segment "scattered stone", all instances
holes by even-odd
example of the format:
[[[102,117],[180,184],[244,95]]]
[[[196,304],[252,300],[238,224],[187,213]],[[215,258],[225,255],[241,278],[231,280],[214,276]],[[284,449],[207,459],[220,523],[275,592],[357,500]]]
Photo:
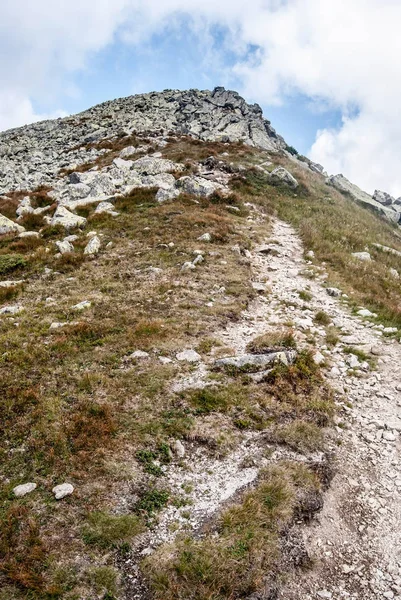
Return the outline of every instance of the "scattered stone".
[[[174,440],[171,445],[171,449],[172,451],[175,455],[176,457],[181,459],[184,458],[185,454],[185,448],[181,441],[179,440]]]
[[[0,281],[0,288],[5,288],[12,287],[23,284],[24,282],[24,280],[17,280],[13,281],[11,280],[7,280],[5,281]]]
[[[91,302],[89,301],[83,301],[71,307],[73,310],[77,310],[80,311],[91,307]]]
[[[51,225],[60,225],[68,229],[75,227],[79,227],[83,226],[87,222],[85,218],[74,214],[68,210],[63,206],[59,206],[56,211],[51,221]]]
[[[201,361],[201,356],[195,351],[191,349],[188,349],[181,352],[176,355],[177,360],[182,361],[190,362],[193,363]]]
[[[386,441],[393,442],[396,440],[396,436],[390,431],[387,430],[383,432],[383,439]]]
[[[193,263],[188,261],[183,264],[181,270],[184,271],[188,271],[195,270],[196,268],[196,267]]]
[[[177,184],[183,191],[187,193],[202,197],[207,197],[215,192],[224,190],[223,186],[202,177],[198,176],[184,176],[178,180]]]
[[[21,305],[15,305],[13,306],[9,305],[11,306],[6,306],[0,309],[0,315],[15,315],[20,313],[25,310],[24,309]]]
[[[197,237],[198,241],[207,242],[211,242],[212,237],[210,233],[206,232],[208,233],[205,233],[198,238]]]
[[[62,241],[56,241],[55,244],[62,255],[65,254],[74,252],[74,248],[72,244],[68,241],[64,240]]]
[[[102,214],[104,213],[109,214],[112,216],[119,216],[117,215],[121,214],[114,210],[115,208],[113,204],[111,202],[107,201],[103,201],[98,204],[98,205],[95,210],[95,214]]]
[[[357,259],[364,262],[368,262],[372,260],[369,252],[354,252],[356,253],[352,253],[352,256]]]
[[[314,359],[315,364],[320,365],[325,362],[325,356],[319,351],[317,351],[314,355],[313,359]]]
[[[87,255],[96,255],[100,251],[101,243],[100,238],[96,235],[91,238],[89,242],[86,246],[84,250],[84,254]]]
[[[22,497],[33,491],[37,488],[37,484],[35,483],[25,483],[27,484],[22,484],[17,486],[13,488],[13,492],[16,497]]]
[[[130,359],[146,359],[150,356],[148,352],[143,351],[139,350],[137,350],[127,357]]]
[[[0,235],[1,235],[14,232],[19,233],[24,232],[25,228],[20,225],[19,225],[6,217],[0,214]]]
[[[39,238],[40,236],[39,232],[31,231],[24,231],[18,234],[18,238],[22,238],[20,239],[31,237],[35,238]]]
[[[223,358],[216,360],[214,364],[214,368],[222,368],[233,367],[240,370],[259,370],[267,365],[278,362],[287,365],[292,364],[296,358],[297,352],[290,350],[283,351],[274,351],[267,354],[248,354],[239,356]]]
[[[271,182],[277,184],[286,185],[295,190],[298,186],[298,181],[283,167],[276,167],[270,174],[270,178]]]
[[[374,317],[375,315],[375,313],[373,313],[367,309],[361,309],[357,312],[357,316],[358,315],[362,317]]]
[[[263,293],[266,292],[266,285],[260,282],[252,282],[252,288],[259,293]]]
[[[67,496],[72,494],[74,490],[74,486],[68,483],[64,483],[56,486],[52,489],[53,494],[55,495],[55,499],[58,500],[62,499]]]
[[[205,261],[204,257],[200,254],[198,255],[197,255],[192,264],[196,266],[196,265],[200,264]]]
[[[330,288],[326,288],[326,291],[329,296],[336,297],[340,297],[342,294],[341,290],[337,288],[333,287],[328,287]]]
[[[373,200],[382,204],[386,206],[389,206],[395,203],[395,198],[394,198],[389,194],[385,192],[377,190],[376,189],[373,195]]]

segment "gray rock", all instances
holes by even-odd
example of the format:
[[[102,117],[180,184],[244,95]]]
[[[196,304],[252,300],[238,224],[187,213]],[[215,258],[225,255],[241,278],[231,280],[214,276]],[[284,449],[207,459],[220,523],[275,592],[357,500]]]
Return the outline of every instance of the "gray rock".
[[[327,295],[334,297],[338,297],[342,295],[342,293],[340,289],[332,287],[326,288]]]
[[[176,198],[180,195],[180,191],[177,188],[173,187],[166,188],[160,187],[156,195],[156,200],[161,203],[167,201],[172,200]]]
[[[51,225],[60,225],[67,229],[70,229],[74,227],[79,227],[85,225],[86,219],[72,213],[63,206],[59,206],[56,211],[51,221]]]
[[[83,301],[71,307],[74,310],[80,311],[91,307],[91,302],[89,301]]]
[[[352,256],[357,259],[364,262],[368,262],[372,260],[371,256],[369,252],[354,252],[356,253],[352,253]]]
[[[148,354],[150,353],[143,351],[139,350],[135,350],[129,357],[129,359],[148,359],[150,355]]]
[[[196,268],[196,266],[191,262],[188,261],[184,263],[181,268],[182,271],[188,271],[195,270]]]
[[[201,361],[201,356],[195,351],[191,349],[188,349],[181,352],[176,355],[177,360],[182,361],[193,363]]]
[[[386,206],[388,206],[395,203],[395,198],[394,198],[389,194],[385,192],[377,190],[376,189],[373,195],[373,199],[377,202]]]
[[[141,174],[146,175],[155,175],[165,173],[169,173],[177,171],[181,171],[185,168],[180,163],[174,163],[173,161],[161,158],[157,158],[149,156],[145,156],[133,162],[132,166],[133,170]]]
[[[29,231],[24,231],[18,234],[18,238],[25,238],[32,237],[39,238],[40,236],[39,232]]]
[[[64,498],[69,495],[71,495],[74,491],[74,486],[68,483],[64,483],[54,487],[52,490],[56,500],[59,500]]]
[[[0,315],[15,315],[20,313],[24,311],[24,308],[20,305],[9,305],[11,306],[6,306],[0,309]]]
[[[12,490],[15,496],[18,498],[22,497],[33,491],[37,488],[37,484],[35,483],[25,483],[27,484],[22,484],[15,487]]]
[[[186,193],[202,197],[207,197],[217,191],[222,191],[225,189],[221,185],[199,176],[184,176],[177,181],[177,185]]]
[[[319,351],[318,351],[314,354],[313,359],[315,363],[315,364],[320,365],[324,363],[325,361],[325,356]]]
[[[200,241],[207,242],[211,242],[212,237],[210,233],[206,233],[197,238],[199,242]]]
[[[72,244],[68,241],[66,240],[62,240],[64,241],[56,241],[55,244],[61,254],[71,253],[74,252],[74,248]]]
[[[281,185],[285,185],[295,190],[298,186],[298,181],[283,167],[278,167],[270,173],[270,179],[272,183]]]
[[[181,441],[179,440],[174,440],[171,444],[171,449],[175,456],[180,459],[184,458],[185,454],[185,448]]]
[[[342,175],[341,174],[330,177],[328,181],[331,185],[340,191],[350,196],[353,200],[376,210],[380,214],[388,220],[397,224],[400,219],[401,213],[389,207],[387,207],[374,200],[372,196],[363,191],[357,186],[353,184]]]
[[[105,213],[109,214],[113,216],[117,216],[120,214],[113,209],[115,209],[114,205],[111,202],[105,201],[99,203],[95,210],[95,214],[100,214]]]
[[[33,213],[34,211],[33,207],[31,206],[31,202],[29,196],[25,196],[21,201],[16,211],[16,213],[18,217],[23,216],[23,215]]]
[[[241,370],[254,370],[256,371],[264,368],[269,365],[280,362],[286,365],[293,363],[296,357],[297,353],[291,350],[272,352],[268,354],[248,354],[232,357],[222,358],[215,361],[214,366],[216,369],[231,367]]]
[[[375,313],[373,313],[367,309],[359,309],[361,310],[357,311],[357,315],[364,317],[374,317],[375,315]]]
[[[20,285],[24,283],[24,280],[8,280],[4,281],[0,281],[0,288],[5,288],[12,287]]]
[[[16,233],[20,233],[25,231],[25,228],[23,226],[19,225],[6,217],[0,214],[0,235],[1,235],[14,232]]]
[[[113,165],[120,169],[129,171],[133,166],[133,161],[129,160],[128,161],[123,159],[124,158],[115,158],[113,161]]]
[[[84,250],[84,254],[87,255],[95,255],[99,253],[101,246],[101,242],[98,236],[94,235],[90,240],[86,246]]]

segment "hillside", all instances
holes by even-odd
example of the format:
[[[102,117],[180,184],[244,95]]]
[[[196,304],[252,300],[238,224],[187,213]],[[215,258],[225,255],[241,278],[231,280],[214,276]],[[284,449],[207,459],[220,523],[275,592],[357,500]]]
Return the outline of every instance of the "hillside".
[[[401,589],[397,554],[391,550],[399,544],[400,482],[398,416],[401,312],[400,297],[401,249],[398,202],[378,193],[372,198],[339,176],[328,178],[321,167],[298,155],[273,129],[257,105],[249,106],[238,94],[219,88],[213,91],[166,91],[107,102],[75,116],[0,133],[0,249],[1,423],[0,600],[54,599],[83,600],[207,599],[396,598]]]

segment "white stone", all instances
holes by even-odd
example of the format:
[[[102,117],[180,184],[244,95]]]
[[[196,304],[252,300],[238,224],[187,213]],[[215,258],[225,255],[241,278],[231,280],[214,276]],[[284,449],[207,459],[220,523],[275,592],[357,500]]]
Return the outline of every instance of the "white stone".
[[[177,360],[181,361],[192,362],[198,362],[201,360],[201,356],[195,351],[191,349],[188,349],[181,352],[176,355]]]
[[[68,483],[64,483],[56,486],[52,489],[53,494],[55,495],[55,499],[58,500],[62,499],[67,496],[72,494],[74,490],[74,486]]]
[[[20,233],[25,231],[25,228],[20,225],[19,225],[6,217],[0,214],[0,235],[14,232],[16,233]]]
[[[175,455],[179,458],[184,458],[185,454],[185,448],[181,441],[179,440],[174,440],[171,445],[171,449]]]
[[[135,350],[129,357],[131,359],[145,359],[149,358],[149,353],[144,351],[139,350]]]
[[[71,307],[74,310],[83,310],[91,307],[91,302],[89,301],[83,301]]]
[[[86,246],[84,250],[84,254],[87,255],[96,255],[100,251],[101,243],[99,237],[95,235],[90,240]]]
[[[0,309],[0,315],[13,315],[21,313],[24,309],[21,305],[12,305],[14,306],[9,305],[4,307]]]
[[[78,226],[83,226],[86,222],[85,218],[74,214],[61,205],[56,210],[55,214],[51,220],[51,225],[61,225],[67,229],[72,228]]]
[[[210,233],[206,232],[208,233],[205,233],[198,238],[197,237],[198,241],[208,242],[211,242],[212,237]]]
[[[325,361],[325,358],[323,354],[319,351],[317,351],[314,355],[313,359],[314,359],[315,364],[320,365]]]
[[[27,484],[22,484],[17,486],[13,488],[13,492],[16,497],[22,497],[29,493],[33,491],[37,488],[37,484],[35,483],[25,483]]]
[[[352,256],[357,259],[364,262],[368,262],[372,260],[369,252],[354,252],[356,253],[352,253]]]
[[[374,313],[373,313],[367,309],[361,309],[356,313],[360,316],[365,317],[373,317],[374,315]]]
[[[104,213],[109,214],[113,216],[119,216],[117,215],[121,214],[114,210],[115,208],[113,204],[108,201],[104,201],[99,203],[95,210],[95,214],[100,214]]]
[[[55,244],[61,254],[71,253],[74,252],[74,248],[72,244],[68,241],[64,240],[62,241],[56,241]]]
[[[196,268],[196,267],[193,263],[188,261],[183,264],[181,270],[184,271],[188,271],[195,270]]]

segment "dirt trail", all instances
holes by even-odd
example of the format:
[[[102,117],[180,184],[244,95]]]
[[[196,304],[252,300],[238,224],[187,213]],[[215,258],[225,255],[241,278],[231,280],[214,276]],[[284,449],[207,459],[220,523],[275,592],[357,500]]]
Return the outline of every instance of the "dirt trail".
[[[272,292],[266,297],[260,294],[243,314],[241,321],[215,334],[238,354],[243,352],[249,339],[289,322],[293,324],[300,346],[312,335],[328,366],[325,373],[341,398],[337,431],[340,443],[333,438],[330,445],[337,456],[337,473],[325,498],[324,509],[309,526],[302,526],[302,534],[307,551],[316,562],[312,571],[288,575],[279,594],[279,600],[294,600],[355,598],[366,600],[382,598],[401,598],[401,467],[399,460],[401,421],[398,417],[401,404],[401,385],[397,391],[401,368],[401,344],[384,337],[381,330],[367,321],[351,315],[343,299],[329,296],[324,285],[324,273],[314,279],[307,276],[312,267],[303,259],[303,247],[294,230],[285,223],[275,220],[269,242],[270,252],[261,252],[257,248],[251,255],[254,282],[265,282]],[[230,456],[212,461],[203,448],[187,446],[187,454],[182,464],[171,465],[166,472],[166,482],[172,490],[181,491],[183,483],[191,486],[191,516],[183,518],[178,508],[170,507],[160,515],[159,525],[141,544],[140,555],[146,555],[161,543],[174,538],[170,524],[179,522],[183,528],[197,528],[220,508],[222,503],[256,479],[259,468],[269,461],[292,456],[290,452],[280,447],[268,460],[265,452],[267,445],[262,432],[254,432],[246,435],[241,443]],[[356,358],[343,352],[347,346],[360,348],[369,354],[373,346],[378,362],[377,369],[371,372],[366,364],[355,364],[356,374],[350,375],[348,360]],[[339,344],[332,350],[325,345],[325,327],[314,324],[313,317],[319,311],[325,311],[341,331]],[[178,389],[205,384],[209,365],[202,364],[186,381],[177,382]],[[127,598],[143,598],[137,577],[137,560],[123,568],[129,572],[131,592]],[[306,291],[313,297],[307,303],[299,298],[299,291]],[[244,467],[251,457],[255,461]],[[298,460],[304,459],[299,455],[292,455]]]
[[[279,598],[284,600],[307,600],[317,598],[357,598],[361,600],[401,597],[401,474],[399,433],[401,429],[400,411],[401,401],[400,375],[401,371],[401,344],[382,337],[380,329],[373,328],[371,323],[352,316],[340,300],[330,297],[319,281],[307,280],[308,290],[313,295],[309,305],[312,311],[324,310],[344,333],[338,348],[328,353],[327,358],[332,368],[328,372],[332,385],[345,395],[352,408],[344,404],[342,418],[345,428],[339,432],[341,444],[337,450],[337,473],[326,496],[323,511],[311,525],[303,530],[305,545],[316,564],[311,572],[296,575],[281,592]],[[293,289],[304,289],[306,281],[299,271],[305,268],[302,245],[293,229],[285,224],[277,221],[274,226],[272,235],[284,251],[271,260],[269,266],[277,269],[271,279],[272,293],[278,300],[297,301]],[[343,343],[363,348],[368,353],[373,346],[376,353],[380,353],[377,370],[360,377],[349,376]],[[307,315],[295,308],[291,312],[295,323]],[[266,310],[274,316],[277,312],[268,305]],[[324,348],[324,337],[321,343]]]

